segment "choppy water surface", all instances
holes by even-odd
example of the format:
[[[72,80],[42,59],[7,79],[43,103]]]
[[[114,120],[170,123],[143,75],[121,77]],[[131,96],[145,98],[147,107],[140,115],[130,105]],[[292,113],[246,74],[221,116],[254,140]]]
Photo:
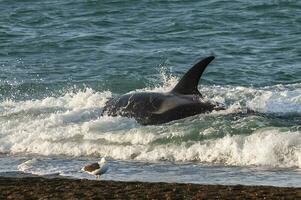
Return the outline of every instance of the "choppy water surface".
[[[104,179],[125,180],[136,180],[231,184],[255,184],[295,186],[301,186],[301,47],[301,3],[297,1],[238,1],[228,2],[211,0],[206,2],[184,1],[78,1],[0,1],[0,134],[1,172],[20,171],[35,174],[57,174],[83,178],[93,178],[78,171],[85,163],[107,156],[112,167]],[[132,119],[117,117],[99,117],[106,101],[113,96],[132,91],[169,91],[194,63],[210,54],[217,58],[210,64],[203,76],[199,88],[204,97],[224,104],[227,110],[199,115],[157,126],[141,126]],[[256,111],[260,114],[236,114],[248,109]]]

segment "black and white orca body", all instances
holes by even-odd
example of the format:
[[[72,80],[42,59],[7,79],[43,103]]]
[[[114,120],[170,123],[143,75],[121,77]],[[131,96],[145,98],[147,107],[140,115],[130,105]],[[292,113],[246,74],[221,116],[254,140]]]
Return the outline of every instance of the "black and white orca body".
[[[207,113],[216,110],[223,110],[224,108],[212,102],[205,101],[197,88],[199,80],[205,69],[214,58],[213,56],[210,56],[197,63],[188,71],[171,91],[166,93],[144,92],[130,93],[112,99],[107,102],[101,115],[118,116],[133,118],[139,123],[145,125],[152,125],[165,123],[171,121],[180,119],[203,113]]]

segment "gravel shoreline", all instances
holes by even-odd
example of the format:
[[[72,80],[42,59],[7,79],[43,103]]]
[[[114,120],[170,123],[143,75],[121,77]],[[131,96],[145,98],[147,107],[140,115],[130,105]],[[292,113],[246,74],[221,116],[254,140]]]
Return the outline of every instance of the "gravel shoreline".
[[[0,177],[0,199],[301,199],[301,188],[285,187],[257,186],[246,186],[238,185],[234,186],[216,185],[182,184],[176,183],[159,183],[137,182],[100,181],[81,179],[54,178],[34,177]]]

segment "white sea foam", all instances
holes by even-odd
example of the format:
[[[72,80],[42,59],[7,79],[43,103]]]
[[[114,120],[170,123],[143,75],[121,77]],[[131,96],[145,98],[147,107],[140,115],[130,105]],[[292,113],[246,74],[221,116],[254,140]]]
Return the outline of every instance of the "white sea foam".
[[[251,88],[239,86],[235,87],[231,86],[210,86],[201,88],[201,93],[205,94],[207,98],[220,103],[227,105],[228,109],[235,111],[241,109],[248,108],[255,111],[267,113],[292,114],[301,114],[301,84],[297,84],[287,85],[278,85],[260,88]]]
[[[191,130],[198,126],[199,120],[183,120],[182,125],[178,123],[171,123],[167,125],[155,126],[141,126],[133,119],[117,117],[100,116],[101,111],[107,100],[112,96],[111,92],[97,92],[91,89],[66,94],[59,97],[48,97],[44,99],[37,100],[17,101],[7,100],[0,103],[0,152],[14,154],[64,155],[73,156],[109,156],[116,159],[157,160],[186,161],[192,161],[229,164],[230,165],[260,165],[282,167],[296,167],[301,168],[301,137],[300,132],[269,127],[269,129],[253,128],[251,132],[230,136],[231,135],[221,136],[205,140],[181,139],[189,136]],[[201,91],[206,98],[225,104],[228,109],[224,111],[214,112],[208,116],[214,117],[234,113],[238,110],[249,108],[261,112],[272,112],[285,114],[296,113],[301,114],[301,83],[287,86],[280,85],[256,89],[254,88],[226,86],[201,86]],[[223,130],[223,118],[219,123],[215,123],[204,129],[199,130],[200,135],[208,137],[212,134],[218,135],[216,130]],[[154,88],[143,89],[143,91],[168,91],[177,83],[177,78],[169,78],[165,85]],[[241,123],[232,127],[239,127]],[[188,126],[186,122],[193,124]],[[26,170],[23,165],[22,171]]]
[[[50,174],[57,173],[57,168],[51,165],[51,163],[43,160],[39,160],[39,159],[34,158],[29,160],[28,160],[22,163],[17,166],[18,170],[23,172],[28,173],[39,175],[46,175]],[[52,166],[49,166],[50,165]]]
[[[49,109],[52,108],[56,109],[57,108],[71,109],[76,110],[81,109],[98,108],[104,106],[105,102],[111,97],[111,92],[107,91],[103,92],[96,92],[89,88],[84,91],[79,91],[75,93],[74,92],[70,93],[66,93],[66,94],[60,97],[48,97],[44,99],[40,100],[15,101],[10,100],[6,100],[0,103],[1,113],[2,115],[6,115],[14,113],[15,114],[22,111],[26,111],[30,112],[47,108]]]
[[[73,156],[109,156],[116,159],[130,159],[154,161],[157,160],[183,161],[194,161],[235,165],[252,165],[280,167],[296,167],[301,168],[301,132],[283,132],[276,128],[258,130],[250,135],[244,135],[226,136],[221,138],[189,143],[185,142],[181,144],[165,144],[153,145],[152,141],[161,137],[153,133],[135,128],[128,131],[122,132],[110,132],[102,134],[91,133],[86,136],[82,135],[76,136],[72,135],[72,131],[66,132],[64,136],[51,134],[52,137],[47,138],[45,135],[35,136],[26,134],[23,138],[18,140],[14,137],[6,139],[16,142],[10,146],[9,153],[34,153],[42,155],[56,155],[63,154]],[[102,143],[101,139],[108,141],[110,143]],[[207,132],[204,134],[211,134]]]
[[[63,175],[67,173],[74,173],[80,170],[78,168],[77,170],[74,166],[70,166],[70,164],[65,162],[60,162],[62,161],[58,159],[44,158],[32,158],[30,159],[25,161],[21,163],[17,166],[17,169],[22,172],[27,173],[38,175]]]
[[[255,110],[262,112],[279,113],[301,113],[301,88],[296,88],[296,89],[289,91],[290,90],[270,91],[261,91],[261,94],[257,96],[249,102],[248,101],[248,106],[254,109]]]

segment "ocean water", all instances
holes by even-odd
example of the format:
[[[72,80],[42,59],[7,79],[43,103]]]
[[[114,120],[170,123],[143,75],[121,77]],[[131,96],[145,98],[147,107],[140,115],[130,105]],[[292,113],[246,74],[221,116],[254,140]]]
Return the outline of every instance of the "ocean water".
[[[301,2],[296,0],[238,1],[161,1],[135,0],[96,1],[71,0],[61,1],[33,1],[1,0],[0,6],[0,175],[23,172],[38,175],[56,175],[77,178],[96,178],[80,171],[85,164],[99,160],[106,155],[111,169],[102,179],[128,181],[133,180],[217,184],[271,185],[301,187],[301,16]],[[227,110],[198,115],[156,126],[141,126],[133,119],[118,117],[99,116],[108,98],[129,92],[140,91],[168,92],[194,63],[209,55],[217,57],[206,70],[199,84],[199,89],[205,98],[224,104]],[[248,109],[254,110],[258,114],[238,114]]]

